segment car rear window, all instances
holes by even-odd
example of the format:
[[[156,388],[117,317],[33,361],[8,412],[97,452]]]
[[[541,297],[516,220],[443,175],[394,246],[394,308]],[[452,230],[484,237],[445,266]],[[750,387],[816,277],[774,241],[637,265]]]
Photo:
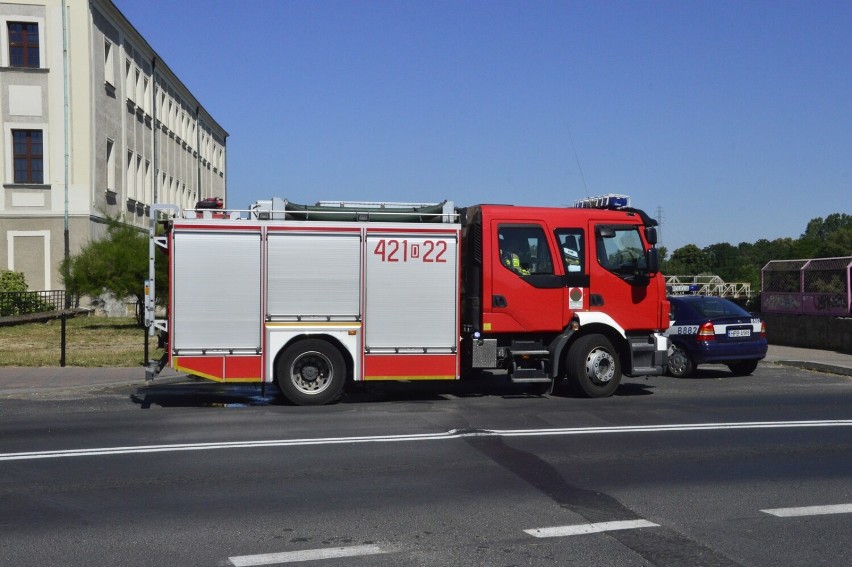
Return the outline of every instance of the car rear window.
[[[707,297],[692,303],[692,307],[703,316],[708,318],[723,317],[751,317],[750,313],[734,303],[720,298]]]

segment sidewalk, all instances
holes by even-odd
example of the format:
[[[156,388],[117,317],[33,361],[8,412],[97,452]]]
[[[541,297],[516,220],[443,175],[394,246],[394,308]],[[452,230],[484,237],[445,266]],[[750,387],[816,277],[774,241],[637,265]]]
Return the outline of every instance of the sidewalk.
[[[120,385],[145,385],[145,368],[141,367],[98,367],[94,368],[74,367],[0,367],[0,395],[20,393],[32,393],[72,388]],[[185,375],[165,369],[154,383],[171,382],[188,379]]]
[[[145,385],[145,370],[141,367],[126,368],[114,367],[100,368],[62,367],[0,367],[0,395],[19,393],[29,393],[70,388],[118,385]],[[768,353],[762,363],[772,363],[796,367],[808,370],[838,374],[852,377],[852,355],[830,351],[770,345]],[[185,376],[167,369],[152,383],[157,384],[186,380]]]
[[[793,347],[770,345],[764,362],[769,362],[796,367],[808,370],[852,376],[852,355],[833,351],[822,350]]]

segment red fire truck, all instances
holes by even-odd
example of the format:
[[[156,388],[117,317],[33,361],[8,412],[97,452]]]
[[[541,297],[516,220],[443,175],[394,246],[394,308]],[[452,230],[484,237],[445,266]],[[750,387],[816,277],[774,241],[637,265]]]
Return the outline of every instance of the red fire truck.
[[[151,230],[150,281],[146,282],[146,321],[151,335],[160,334],[166,349],[162,360],[147,370],[150,380],[167,364],[176,370],[222,382],[276,383],[286,398],[297,405],[324,404],[338,400],[347,381],[455,380],[488,369],[503,369],[492,375],[548,393],[556,381],[567,379],[581,396],[610,396],[625,376],[661,375],[666,364],[669,306],[656,248],[656,221],[621,198],[602,198],[563,208],[481,205],[457,208],[449,201],[436,204],[321,202],[308,207],[279,199],[259,201],[246,211],[202,208],[183,211],[172,205],[154,206]],[[153,284],[156,247],[167,251],[169,287],[164,319],[157,318]],[[157,221],[166,229],[157,235]]]

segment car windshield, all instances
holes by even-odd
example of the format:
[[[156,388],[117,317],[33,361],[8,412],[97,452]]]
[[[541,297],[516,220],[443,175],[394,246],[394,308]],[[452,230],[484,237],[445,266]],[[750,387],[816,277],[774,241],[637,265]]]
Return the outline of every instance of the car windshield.
[[[710,319],[718,317],[749,317],[752,315],[736,304],[722,298],[706,297],[700,300],[692,302],[692,307],[703,316]]]

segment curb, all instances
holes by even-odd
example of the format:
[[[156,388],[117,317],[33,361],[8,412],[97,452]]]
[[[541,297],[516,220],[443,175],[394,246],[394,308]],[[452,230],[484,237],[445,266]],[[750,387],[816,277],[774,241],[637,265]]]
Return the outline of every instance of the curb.
[[[176,384],[192,383],[198,380],[186,375],[181,374],[165,376],[154,381],[146,381],[144,377],[136,379],[128,379],[104,382],[81,383],[30,387],[26,386],[14,388],[0,389],[0,396],[7,396],[37,394],[75,390],[91,390],[121,386],[134,386],[142,388],[152,386],[164,386]]]
[[[779,360],[774,362],[775,364],[794,367],[807,370],[818,372],[828,373],[852,377],[852,368],[815,362],[790,360]]]

